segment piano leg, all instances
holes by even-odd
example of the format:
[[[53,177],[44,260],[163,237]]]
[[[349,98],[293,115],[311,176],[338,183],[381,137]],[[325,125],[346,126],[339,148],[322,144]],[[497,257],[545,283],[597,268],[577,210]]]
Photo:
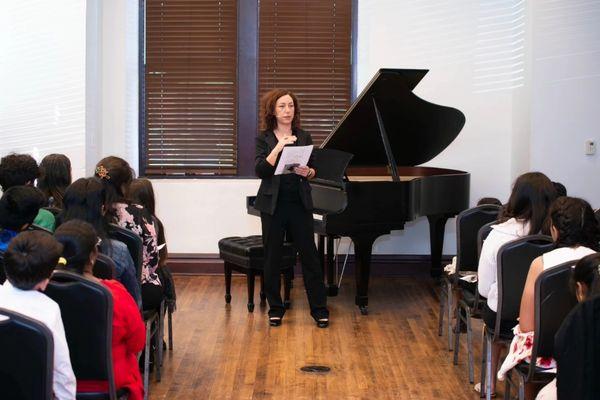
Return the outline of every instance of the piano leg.
[[[372,250],[372,246],[374,242],[381,234],[359,234],[361,235],[351,237],[354,244],[355,257],[356,261],[355,269],[356,285],[357,293],[355,299],[355,303],[359,308],[362,315],[368,315],[368,289],[370,274],[370,266]]]
[[[427,215],[429,223],[430,229],[431,263],[430,275],[435,278],[439,277],[442,272],[441,261],[443,246],[444,234],[446,222],[448,218],[454,215],[443,214]]]
[[[338,295],[338,287],[335,281],[336,279],[334,267],[334,241],[335,237],[329,234],[327,237],[327,290],[328,296],[332,297]]]

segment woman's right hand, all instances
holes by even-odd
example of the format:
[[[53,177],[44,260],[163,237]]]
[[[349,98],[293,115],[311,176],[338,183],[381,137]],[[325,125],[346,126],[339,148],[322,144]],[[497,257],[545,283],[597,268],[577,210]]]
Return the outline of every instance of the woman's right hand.
[[[294,144],[297,139],[298,138],[294,135],[289,135],[291,136],[285,136],[278,140],[278,142],[276,146],[277,152],[281,152],[286,145]]]

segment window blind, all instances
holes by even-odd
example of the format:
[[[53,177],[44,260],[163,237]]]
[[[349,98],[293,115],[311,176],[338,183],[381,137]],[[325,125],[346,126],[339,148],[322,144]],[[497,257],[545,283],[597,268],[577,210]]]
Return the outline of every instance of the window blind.
[[[141,146],[143,173],[147,175],[236,175],[237,153],[237,0],[145,0],[144,96],[145,100],[143,119],[144,132]]]
[[[302,127],[310,133],[316,146],[320,144],[332,130],[350,105],[351,86],[351,0],[314,0],[296,1],[274,0],[259,0],[259,74],[258,78],[259,96],[274,88],[282,88],[291,90],[299,97]]]

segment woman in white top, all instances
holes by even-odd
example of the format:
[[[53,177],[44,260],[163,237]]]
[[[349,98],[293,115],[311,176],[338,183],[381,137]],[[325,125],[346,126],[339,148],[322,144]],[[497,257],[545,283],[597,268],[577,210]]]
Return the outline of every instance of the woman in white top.
[[[499,219],[500,223],[492,226],[492,230],[484,242],[482,248],[478,268],[478,290],[480,295],[488,300],[483,312],[483,318],[487,326],[494,330],[496,320],[497,300],[497,254],[501,246],[509,242],[528,235],[542,232],[550,233],[543,229],[548,209],[556,196],[556,191],[550,179],[540,172],[530,172],[519,176],[515,182],[508,202],[504,208]],[[500,354],[504,347],[502,344],[494,343],[492,347],[492,370],[496,371]],[[500,329],[503,332],[509,332],[517,321],[502,321]],[[492,380],[492,394],[495,389],[495,380]]]
[[[578,260],[585,256],[595,253],[598,249],[600,236],[597,223],[592,208],[585,200],[569,197],[560,197],[552,204],[549,214],[551,222],[551,234],[556,246],[555,249],[536,258],[531,265],[522,296],[519,317],[519,323],[514,330],[515,336],[511,344],[509,353],[499,373],[499,377],[503,378],[504,373],[523,360],[527,360],[531,353],[534,330],[534,297],[535,281],[543,271],[566,262]],[[554,360],[536,360],[539,367],[546,368],[555,368]],[[525,393],[527,399],[533,399],[536,386],[526,384]]]

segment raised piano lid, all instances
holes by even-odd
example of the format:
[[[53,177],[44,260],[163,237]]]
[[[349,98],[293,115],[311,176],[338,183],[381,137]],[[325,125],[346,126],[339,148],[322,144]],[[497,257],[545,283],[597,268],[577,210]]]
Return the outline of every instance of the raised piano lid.
[[[320,148],[341,150],[353,154],[350,166],[386,166],[388,162],[378,126],[373,103],[373,98],[378,106],[396,163],[401,166],[416,166],[431,160],[445,149],[458,135],[465,123],[465,117],[462,112],[454,108],[433,104],[418,97],[412,91],[429,70],[397,69],[380,69],[351,106],[335,128],[322,144]]]

